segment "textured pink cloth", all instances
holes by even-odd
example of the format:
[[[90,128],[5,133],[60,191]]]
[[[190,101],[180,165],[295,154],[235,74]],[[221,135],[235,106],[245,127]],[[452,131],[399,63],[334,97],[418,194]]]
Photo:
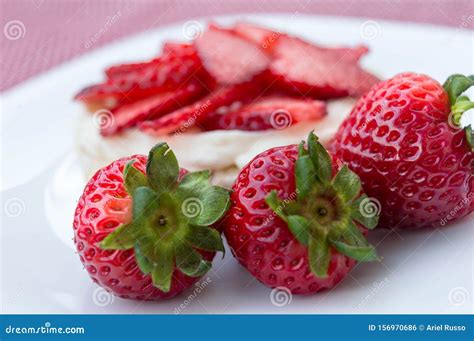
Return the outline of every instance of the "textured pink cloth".
[[[179,1],[161,0],[0,0],[0,14],[3,31],[0,39],[0,60],[1,66],[0,91],[3,91],[33,76],[65,61],[124,36],[177,21],[206,16],[245,13],[287,12],[291,13],[366,17],[374,20],[383,19],[418,22],[452,26],[461,29],[474,29],[474,2],[470,0],[411,0],[320,0],[183,0]]]

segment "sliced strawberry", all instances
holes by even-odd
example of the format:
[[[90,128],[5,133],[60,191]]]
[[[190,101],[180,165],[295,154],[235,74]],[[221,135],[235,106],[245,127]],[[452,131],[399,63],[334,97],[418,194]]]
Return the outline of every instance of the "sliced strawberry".
[[[313,45],[299,39],[282,35],[278,37],[273,45],[271,51],[273,58],[270,69],[279,87],[293,93],[324,99],[342,97],[349,95],[358,96],[369,90],[372,85],[379,81],[376,77],[361,68],[357,60],[368,51],[364,46],[353,49],[347,48],[324,48]]]
[[[143,121],[156,119],[161,116],[191,103],[204,94],[205,88],[197,82],[193,82],[177,90],[158,94],[132,103],[120,106],[112,110],[113,118],[112,124],[106,126],[101,129],[101,135],[106,136],[115,134],[127,128],[132,127]]]
[[[201,67],[200,59],[195,56],[188,56],[181,58],[173,58],[169,59],[165,62],[150,62],[143,66],[127,66],[128,69],[133,69],[125,73],[113,72],[115,76],[103,83],[86,88],[76,95],[75,99],[87,102],[96,101],[107,101],[111,99],[118,103],[127,103],[159,93],[176,89],[191,79],[198,72]]]
[[[286,35],[279,31],[273,31],[266,28],[245,22],[239,22],[231,29],[234,33],[266,50],[266,52],[272,54],[273,49],[272,45],[280,35]],[[366,46],[361,45],[354,48],[343,47],[331,48],[324,48],[304,41],[299,39],[290,37],[290,39],[296,39],[306,45],[311,46],[323,52],[334,53],[333,57],[337,58],[341,58],[341,57],[349,59],[358,60],[369,51]]]
[[[333,58],[342,59],[346,61],[351,61],[355,62],[359,61],[362,57],[368,53],[369,51],[368,47],[364,45],[359,45],[353,48],[349,47],[322,48],[315,45],[311,45],[316,48],[318,48],[323,53],[327,54]]]
[[[214,113],[206,118],[201,125],[205,130],[241,130],[254,131],[272,129],[284,129],[301,122],[310,121],[316,121],[327,115],[325,102],[315,100],[288,98],[290,97],[267,97],[246,105],[236,110],[226,114]]]
[[[199,38],[196,40],[195,45],[204,67],[217,83],[222,85],[237,84],[249,81],[256,75],[260,74],[269,68],[269,57],[256,46],[252,43],[232,33],[214,26],[210,26],[208,30]]]
[[[245,22],[238,22],[233,26],[232,31],[241,37],[247,40],[264,49],[271,45],[272,41],[274,41],[277,36],[281,34],[280,32],[274,31],[252,24]]]
[[[197,53],[195,49],[193,44],[187,43],[170,42],[166,42],[163,46],[163,55],[167,57],[168,58],[173,58],[183,56],[187,56],[192,55]]]
[[[258,82],[247,82],[242,84],[226,86],[216,90],[212,93],[200,100],[190,105],[152,121],[147,121],[140,125],[141,130],[153,135],[161,135],[176,132],[182,132],[191,127],[199,124],[206,119],[209,114],[213,112],[222,110],[238,102],[246,102],[257,96],[260,89]]]
[[[105,73],[108,78],[113,78],[118,76],[122,76],[128,73],[133,72],[139,71],[151,66],[156,66],[161,63],[166,63],[171,59],[186,56],[188,57],[193,55],[196,56],[196,51],[192,44],[171,42],[166,42],[163,46],[163,55],[159,57],[153,59],[149,61],[136,63],[128,63],[116,65],[109,67],[105,70]]]
[[[128,73],[140,71],[148,67],[155,66],[162,62],[162,58],[155,58],[149,61],[137,63],[128,63],[124,64],[116,65],[109,67],[105,70],[105,73],[108,78],[114,78],[118,77],[123,76]]]

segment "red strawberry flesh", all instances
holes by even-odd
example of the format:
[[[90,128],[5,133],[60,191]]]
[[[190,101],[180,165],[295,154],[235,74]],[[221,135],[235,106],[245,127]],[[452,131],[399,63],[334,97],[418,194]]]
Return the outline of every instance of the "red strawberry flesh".
[[[112,111],[113,117],[112,124],[108,125],[101,130],[102,135],[107,136],[115,134],[127,128],[132,127],[143,121],[152,120],[164,115],[172,111],[189,104],[200,97],[204,93],[204,89],[200,84],[195,82],[187,85],[173,92],[162,93],[128,104],[122,105]]]
[[[164,60],[160,59],[156,59],[150,62],[139,64],[130,64],[108,71],[114,75],[103,83],[91,86],[84,89],[74,98],[86,102],[114,99],[119,103],[125,103],[130,102],[163,92],[177,89],[198,74],[202,67],[200,61],[195,54],[176,58],[172,58]],[[123,73],[120,68],[125,69]]]
[[[193,45],[193,44],[184,43],[170,42],[166,42],[163,46],[163,55],[167,58],[178,58],[184,56],[195,55],[196,51]]]
[[[156,66],[163,61],[161,58],[155,58],[149,61],[138,63],[131,63],[116,65],[107,68],[105,71],[106,76],[110,79],[111,78],[120,77],[132,72],[138,72],[148,67]]]
[[[306,122],[317,121],[326,115],[326,108],[325,103],[317,100],[298,99],[286,97],[267,97],[246,105],[234,111],[224,114],[215,113],[211,115],[202,123],[202,127],[206,130],[229,130],[231,129],[255,131],[273,129],[284,129],[301,122]]]
[[[224,30],[211,26],[202,36],[195,41],[195,45],[204,67],[215,80],[219,84],[239,84],[250,80],[255,76],[267,70],[269,63],[268,57],[256,46],[250,42]]]
[[[241,84],[228,86],[220,88],[197,102],[155,120],[144,122],[140,127],[141,130],[153,135],[161,135],[176,132],[182,132],[196,125],[200,125],[206,118],[209,114],[214,112],[221,108],[230,106],[236,102],[245,102],[256,96],[260,88],[257,82],[249,82]]]
[[[270,69],[276,80],[279,87],[288,91],[301,95],[305,95],[323,99],[335,98],[347,96],[357,96],[368,91],[378,80],[375,76],[362,69],[357,61],[361,56],[367,52],[367,48],[361,47],[355,49],[341,48],[330,49],[318,47],[296,38],[280,35],[272,46],[272,54],[273,58]]]

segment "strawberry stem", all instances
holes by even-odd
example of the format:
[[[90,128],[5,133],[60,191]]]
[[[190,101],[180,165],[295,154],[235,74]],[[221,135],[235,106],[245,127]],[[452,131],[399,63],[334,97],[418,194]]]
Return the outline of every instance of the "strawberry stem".
[[[466,76],[459,74],[452,74],[443,85],[444,88],[448,94],[451,107],[450,119],[455,126],[462,128],[461,121],[462,115],[467,111],[474,108],[474,103],[466,96],[461,95],[474,84],[474,75]],[[471,124],[464,127],[466,135],[466,139],[472,151],[474,148]]]

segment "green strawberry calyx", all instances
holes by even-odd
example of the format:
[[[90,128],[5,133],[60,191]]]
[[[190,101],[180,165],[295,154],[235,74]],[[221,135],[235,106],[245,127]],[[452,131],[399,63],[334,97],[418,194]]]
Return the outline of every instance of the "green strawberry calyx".
[[[468,96],[461,95],[474,84],[474,75],[466,76],[459,74],[454,74],[449,76],[443,85],[443,87],[448,94],[451,106],[451,110],[450,117],[451,123],[458,127],[461,127],[461,116],[467,111],[474,108],[474,102],[471,101]],[[464,129],[466,133],[466,138],[471,150],[474,150],[474,141],[472,127],[469,123]]]
[[[132,200],[132,222],[121,225],[100,242],[101,249],[120,250],[133,249],[137,263],[142,272],[151,276],[153,285],[164,292],[168,292],[171,288],[173,271],[177,268],[186,275],[196,277],[204,275],[211,267],[211,262],[205,260],[199,250],[212,252],[225,250],[220,233],[210,226],[219,220],[228,209],[230,204],[229,191],[222,187],[210,185],[210,171],[189,172],[179,180],[180,169],[176,157],[166,143],[160,143],[150,150],[146,166],[146,175],[133,166],[134,160],[130,161],[124,168],[124,185]]]
[[[277,191],[270,192],[266,199],[267,204],[279,217],[287,223],[289,229],[299,243],[307,246],[309,263],[311,271],[315,276],[322,278],[327,277],[331,256],[331,249],[359,261],[373,261],[378,259],[374,247],[370,245],[357,225],[361,225],[368,229],[372,229],[376,227],[381,206],[364,194],[360,194],[362,189],[361,182],[358,176],[345,165],[332,178],[332,162],[331,157],[313,132],[309,132],[306,148],[303,140],[299,146],[298,157],[295,163],[296,199],[291,201],[279,199]]]

